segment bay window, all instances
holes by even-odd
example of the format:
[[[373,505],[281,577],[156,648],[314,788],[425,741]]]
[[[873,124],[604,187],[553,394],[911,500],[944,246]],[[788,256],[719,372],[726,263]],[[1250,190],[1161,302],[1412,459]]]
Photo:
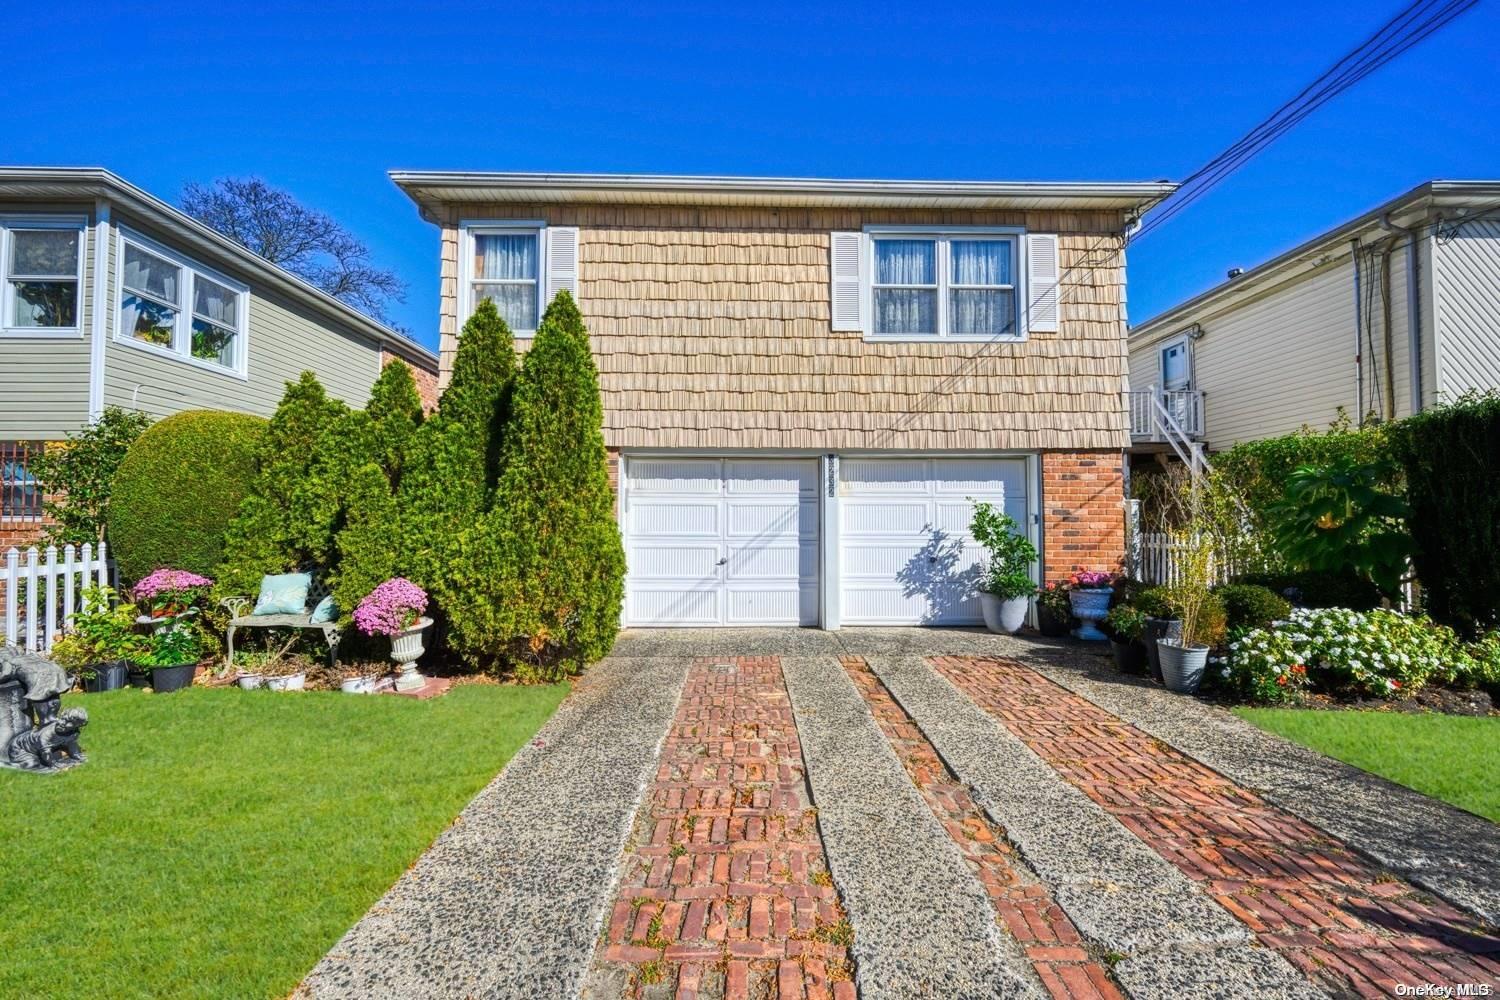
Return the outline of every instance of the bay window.
[[[243,375],[245,370],[244,331],[248,289],[141,237],[122,231],[120,240],[119,321],[116,334],[118,340],[151,350],[168,353],[191,363]]]
[[[4,286],[0,293],[0,331],[19,336],[82,335],[80,326],[85,222],[81,219],[16,216],[0,218],[0,263],[4,276]]]

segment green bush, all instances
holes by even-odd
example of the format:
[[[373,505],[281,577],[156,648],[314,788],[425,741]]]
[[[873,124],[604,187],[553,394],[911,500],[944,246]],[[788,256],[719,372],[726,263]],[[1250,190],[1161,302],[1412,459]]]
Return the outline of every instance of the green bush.
[[[1181,620],[1183,616],[1183,603],[1185,596],[1183,588],[1167,585],[1148,588],[1139,592],[1132,601],[1132,606],[1149,618]],[[1217,593],[1210,592],[1201,597],[1197,612],[1198,622],[1196,640],[1206,645],[1215,646],[1224,641],[1226,625],[1226,611],[1224,602]]]
[[[148,415],[111,406],[106,408],[100,417],[79,433],[70,435],[66,444],[49,446],[44,452],[30,460],[29,469],[43,492],[43,511],[54,522],[47,530],[47,543],[55,545],[97,543],[105,537],[113,478],[131,445],[150,426]]]
[[[382,452],[382,464],[392,483],[399,482],[400,470],[412,438],[423,421],[424,417],[420,396],[408,365],[399,360],[387,363],[372,388],[370,399],[365,410],[373,424]]]
[[[1104,630],[1118,641],[1131,641],[1139,639],[1143,634],[1147,616],[1144,611],[1128,604],[1118,604],[1111,608],[1103,621]]]
[[[1226,584],[1214,589],[1225,606],[1227,627],[1231,632],[1248,628],[1263,628],[1276,621],[1284,620],[1291,614],[1291,605],[1286,599],[1267,587],[1250,584]]]
[[[1262,586],[1286,597],[1297,605],[1312,608],[1346,608],[1359,611],[1369,611],[1382,605],[1380,592],[1371,581],[1349,572],[1302,571],[1270,574],[1259,573],[1245,574],[1233,578],[1234,583]]]
[[[1500,624],[1500,490],[1500,394],[1464,398],[1451,405],[1436,407],[1399,422],[1392,433],[1394,448],[1404,469],[1410,514],[1408,522],[1417,547],[1413,563],[1424,590],[1425,606],[1434,617],[1471,636]]]
[[[617,633],[623,592],[624,555],[608,478],[598,379],[583,321],[570,295],[564,291],[548,307],[517,379],[494,508],[479,524],[465,531],[453,570],[454,591],[449,609],[456,644],[474,661],[492,665],[505,660],[525,679],[548,679],[574,672],[608,652]]]
[[[1037,589],[1030,576],[1030,568],[1037,558],[1036,549],[1013,518],[986,502],[975,504],[969,534],[988,554],[984,578],[979,588],[1003,600],[1033,596]]]
[[[266,420],[251,415],[205,410],[190,410],[165,418],[146,430],[131,446],[112,481],[108,518],[109,535],[120,575],[130,582],[166,565],[212,577],[224,556],[225,530],[249,490],[255,475],[255,457],[266,433]]]
[[[1400,587],[1411,553],[1411,540],[1404,523],[1409,510],[1403,497],[1382,487],[1396,478],[1395,464],[1388,459],[1359,463],[1345,457],[1323,465],[1299,467],[1288,476],[1284,500],[1267,511],[1277,550],[1286,562],[1297,569],[1348,574],[1371,580],[1383,595],[1394,600],[1399,597]]]
[[[1167,587],[1157,586],[1147,588],[1138,592],[1131,601],[1132,605],[1149,617],[1160,619],[1170,619],[1175,618],[1177,613],[1170,601]]]
[[[333,575],[333,594],[342,619],[350,616],[358,603],[381,583],[399,574],[399,562],[397,505],[384,469],[373,461],[353,471],[345,486],[344,523],[337,536],[337,568]]]

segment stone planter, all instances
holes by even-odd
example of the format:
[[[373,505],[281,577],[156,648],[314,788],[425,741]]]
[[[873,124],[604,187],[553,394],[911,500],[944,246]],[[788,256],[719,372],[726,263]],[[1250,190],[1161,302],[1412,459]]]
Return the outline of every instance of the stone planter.
[[[1016,634],[1025,623],[1030,601],[1030,597],[1022,597],[1003,599],[993,594],[981,591],[979,595],[984,622],[989,631],[1000,634]]]
[[[391,659],[398,664],[399,674],[394,686],[399,691],[409,691],[423,687],[427,680],[416,671],[416,660],[424,653],[423,634],[432,624],[432,619],[423,617],[410,628],[391,637]]]
[[[1163,639],[1158,641],[1160,665],[1165,687],[1175,692],[1193,694],[1199,687],[1206,665],[1209,648],[1205,646],[1182,646],[1180,640]]]
[[[1117,669],[1126,674],[1144,674],[1148,667],[1148,657],[1146,648],[1135,640],[1123,640],[1110,636],[1111,653]]]
[[[1068,592],[1073,614],[1082,623],[1073,633],[1075,638],[1088,641],[1104,641],[1108,638],[1097,628],[1097,624],[1108,612],[1113,593],[1112,588],[1075,588]]]
[[[341,682],[340,691],[349,694],[374,694],[376,686],[376,677],[356,677],[346,679]]]
[[[1158,641],[1165,638],[1174,639],[1181,638],[1181,621],[1174,619],[1164,619],[1147,617],[1140,641],[1145,645],[1151,675],[1158,683],[1162,683],[1163,679],[1158,650]]]
[[[302,691],[305,687],[305,672],[296,674],[265,678],[264,683],[268,690],[275,691]]]

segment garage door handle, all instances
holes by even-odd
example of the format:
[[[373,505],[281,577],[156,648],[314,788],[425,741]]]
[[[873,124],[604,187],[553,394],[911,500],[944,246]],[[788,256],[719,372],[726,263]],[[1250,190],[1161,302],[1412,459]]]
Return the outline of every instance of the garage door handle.
[[[723,565],[727,564],[727,557],[718,559],[717,565]]]

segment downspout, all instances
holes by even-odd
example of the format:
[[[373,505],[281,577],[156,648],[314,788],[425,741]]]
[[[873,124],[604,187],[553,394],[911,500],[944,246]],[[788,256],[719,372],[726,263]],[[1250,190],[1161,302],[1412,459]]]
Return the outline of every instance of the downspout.
[[[107,344],[106,337],[110,298],[109,294],[113,270],[109,264],[109,248],[112,244],[111,231],[111,203],[100,197],[95,203],[93,252],[88,395],[89,422],[93,423],[102,416],[104,408],[104,381]]]
[[[1387,231],[1407,236],[1406,253],[1406,294],[1408,331],[1410,410],[1414,414],[1422,411],[1424,407],[1422,377],[1422,304],[1420,298],[1420,264],[1419,241],[1416,230],[1393,225],[1387,215],[1382,217],[1380,224]]]
[[[1361,284],[1360,243],[1358,237],[1351,239],[1351,254],[1353,262],[1353,283],[1355,314],[1355,329],[1354,333],[1356,378],[1356,411],[1354,415],[1356,426],[1363,423],[1364,415],[1364,396],[1362,354],[1363,332],[1363,314]]]

